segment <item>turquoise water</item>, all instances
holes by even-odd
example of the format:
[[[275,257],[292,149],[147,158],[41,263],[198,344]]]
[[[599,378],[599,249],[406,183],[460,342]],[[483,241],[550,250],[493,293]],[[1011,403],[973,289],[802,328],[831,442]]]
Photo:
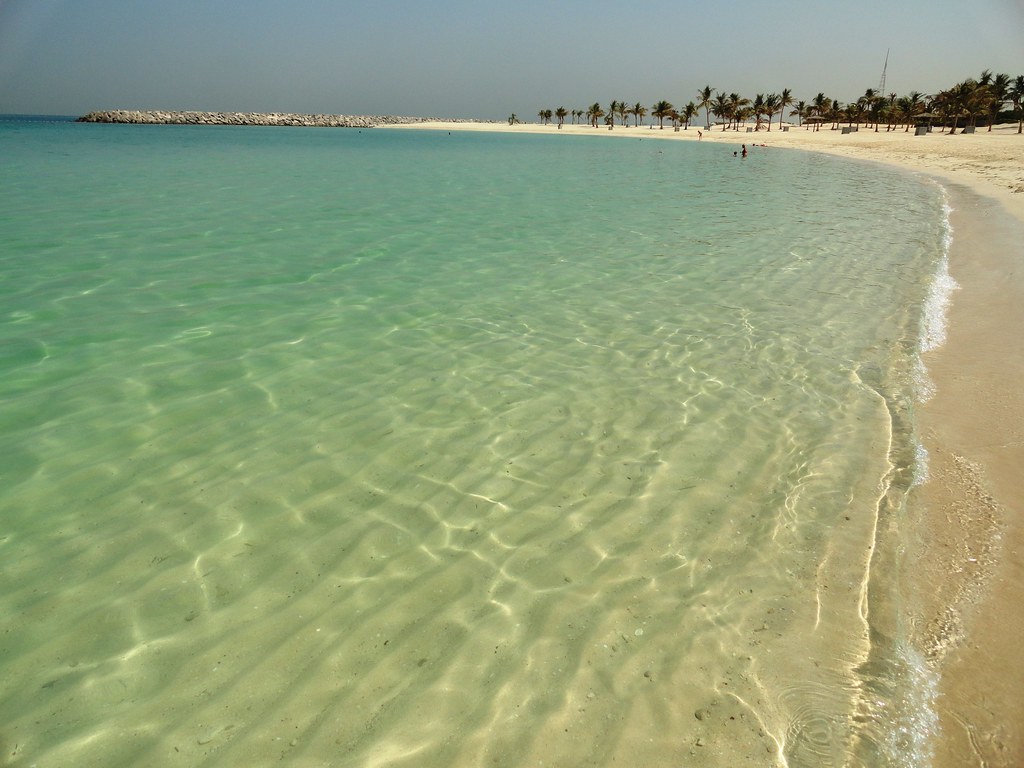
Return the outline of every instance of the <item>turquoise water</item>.
[[[755,148],[744,161],[720,145],[626,139],[405,131],[83,125],[0,120],[0,371],[1,745],[11,765],[437,765],[926,765],[932,681],[901,634],[897,572],[902,501],[916,471],[913,404],[927,298],[946,254],[942,190],[887,170],[801,153]]]

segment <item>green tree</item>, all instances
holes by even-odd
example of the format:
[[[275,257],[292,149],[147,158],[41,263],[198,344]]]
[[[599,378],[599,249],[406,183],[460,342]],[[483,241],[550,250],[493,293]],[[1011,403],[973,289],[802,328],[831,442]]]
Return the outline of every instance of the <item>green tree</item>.
[[[797,116],[798,120],[798,126],[803,125],[808,114],[807,110],[809,106],[803,101],[798,101],[790,112],[790,116]]]
[[[989,109],[990,99],[987,86],[983,86],[971,77],[949,89],[949,104],[955,120],[965,118],[968,125],[975,126],[979,115],[986,113]],[[955,121],[950,134],[955,133],[956,123]]]
[[[760,130],[765,112],[765,95],[758,93],[755,97],[751,105],[751,109],[756,121],[755,130]]]
[[[651,108],[651,115],[659,120],[659,129],[663,130],[663,125],[664,119],[668,117],[673,109],[672,104],[666,101],[659,101]]]
[[[844,111],[846,119],[851,127],[856,123],[858,124],[862,121],[863,113],[863,109],[859,102],[852,102],[846,106]]]
[[[969,78],[937,94],[935,102],[938,110],[946,120],[950,122],[950,136],[955,134],[961,117],[970,120],[977,110],[978,92],[978,82]]]
[[[565,107],[559,106],[555,111],[555,115],[558,120],[558,127],[560,130],[568,113]]]
[[[730,108],[729,113],[734,125],[734,130],[739,130],[739,125],[741,121],[745,121],[750,114],[751,101],[745,97],[741,97],[736,93],[730,93],[729,98]]]
[[[920,115],[925,112],[925,108],[924,95],[917,91],[912,91],[911,93],[903,97],[898,100],[898,108],[901,118],[906,124],[905,132],[909,132],[910,125],[917,123]]]
[[[989,110],[990,115],[988,131],[991,132],[993,125],[997,122],[999,113],[1007,100],[1011,84],[1010,75],[1001,73],[993,76],[986,71],[987,72],[982,74],[989,74],[988,80],[985,85],[987,92],[987,96],[990,101]]]
[[[887,122],[887,132],[894,129],[898,116],[898,106],[897,108],[898,97],[896,93],[892,91],[884,100],[882,109]]]
[[[952,97],[948,90],[943,90],[935,94],[931,100],[929,110],[941,119],[943,124],[942,133],[946,131],[946,122],[950,119]]]
[[[619,101],[616,110],[623,126],[628,126],[628,116],[630,113],[630,109],[624,101]]]
[[[827,97],[820,91],[812,100],[810,107],[810,112],[811,118],[815,123],[814,128],[815,132],[819,131],[821,122],[825,120],[831,108],[831,99]]]
[[[838,124],[844,117],[846,113],[841,103],[837,100],[833,100],[829,105],[827,112],[827,117],[833,122],[833,129],[838,128]]]
[[[594,128],[598,128],[598,120],[606,114],[599,103],[594,103],[587,111],[587,115],[588,121]]]
[[[770,133],[774,113],[784,108],[781,103],[781,98],[780,94],[770,93],[764,98],[764,112],[767,117],[767,129]]]
[[[619,102],[614,100],[610,104],[606,116],[605,122],[609,127],[610,131],[614,126],[614,120],[619,107]]]
[[[680,115],[684,124],[684,130],[688,129],[690,122],[695,118],[699,116],[699,108],[693,101],[689,101],[683,109]]]
[[[723,132],[727,129],[730,112],[730,102],[728,97],[723,93],[719,92],[715,96],[710,105],[711,112],[722,120],[723,128]]]
[[[634,106],[631,111],[634,116],[635,122],[635,126],[641,125],[647,113],[647,109],[643,105],[638,102]]]
[[[878,95],[875,89],[868,88],[862,96],[858,98],[857,102],[861,109],[862,114],[869,116],[869,120],[873,118],[877,112],[878,108]]]
[[[1018,134],[1024,133],[1024,75],[1018,75],[1014,80],[1008,92],[1008,97],[1012,102],[1018,117]]]
[[[699,106],[705,109],[706,117],[706,128],[710,130],[710,117],[711,109],[710,109],[713,98],[713,89],[707,84],[703,89],[699,90],[697,96]]]
[[[794,105],[795,100],[790,89],[787,88],[782,90],[782,92],[779,96],[779,110],[780,118],[779,127],[782,128],[782,124],[785,111],[787,108]]]

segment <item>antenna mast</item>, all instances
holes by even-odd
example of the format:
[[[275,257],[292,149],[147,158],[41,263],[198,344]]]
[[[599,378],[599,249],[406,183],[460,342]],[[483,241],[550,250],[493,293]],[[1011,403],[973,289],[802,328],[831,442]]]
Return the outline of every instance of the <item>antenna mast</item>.
[[[878,91],[880,95],[884,95],[885,93],[886,73],[889,54],[890,49],[887,49],[887,51],[879,84]]]

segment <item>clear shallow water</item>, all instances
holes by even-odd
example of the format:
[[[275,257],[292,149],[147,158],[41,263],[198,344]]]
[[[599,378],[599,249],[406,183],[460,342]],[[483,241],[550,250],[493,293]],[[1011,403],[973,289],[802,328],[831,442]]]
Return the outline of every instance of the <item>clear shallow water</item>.
[[[884,170],[797,153],[757,149],[744,161],[719,146],[631,140],[386,131],[116,126],[4,122],[0,240],[0,556],[3,560],[0,743],[13,764],[292,765],[885,765],[928,760],[930,677],[901,638],[896,572],[901,504],[914,475],[913,388],[926,302],[945,253],[941,191]]]

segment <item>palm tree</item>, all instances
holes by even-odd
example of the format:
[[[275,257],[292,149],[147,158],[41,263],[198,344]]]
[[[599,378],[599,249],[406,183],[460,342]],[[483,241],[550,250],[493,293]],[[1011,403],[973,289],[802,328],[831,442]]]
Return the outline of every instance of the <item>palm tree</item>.
[[[1024,133],[1024,109],[1021,108],[1024,106],[1024,75],[1018,75],[1014,80],[1008,92],[1008,97],[1012,102],[1015,109],[1018,115],[1018,134]]]
[[[779,97],[779,106],[780,120],[779,127],[782,128],[782,124],[784,113],[787,107],[791,106],[796,102],[789,88],[784,88]]]
[[[760,130],[762,119],[765,113],[765,99],[764,95],[759,93],[755,97],[752,104],[751,109],[756,121],[755,130]]]
[[[781,102],[782,100],[780,94],[770,93],[765,97],[764,104],[765,113],[767,116],[767,129],[770,133],[774,113],[784,108]]]
[[[875,132],[879,131],[880,122],[883,114],[886,103],[885,97],[876,93],[869,101],[868,106],[868,110],[871,120],[875,126]]]
[[[900,115],[906,124],[905,132],[909,132],[910,125],[918,123],[918,116],[925,112],[924,95],[917,91],[914,91],[898,100],[898,108]]]
[[[698,91],[697,98],[700,100],[697,102],[700,107],[705,109],[706,115],[706,129],[710,130],[710,107],[712,100],[713,89],[707,84],[704,88]]]
[[[652,117],[658,118],[659,122],[659,129],[663,130],[663,122],[665,118],[669,116],[673,108],[672,104],[666,101],[660,101],[654,105],[651,110]]]
[[[943,122],[943,128],[941,133],[945,133],[946,125],[954,112],[953,97],[949,90],[944,90],[935,94],[931,100],[929,110],[942,118]]]
[[[753,114],[753,109],[750,105],[750,100],[744,99],[745,103],[736,108],[734,115],[734,122],[735,120],[734,130],[739,132],[741,124],[745,124]]]
[[[642,123],[644,118],[647,113],[647,109],[638,102],[634,106],[631,111],[635,119],[635,127]]]
[[[751,100],[741,97],[736,93],[729,94],[730,110],[730,114],[734,123],[734,130],[738,131],[740,122],[745,122],[750,113]]]
[[[967,79],[938,94],[936,100],[942,114],[951,121],[950,135],[955,135],[960,117],[972,117],[977,97],[978,83],[972,79]]]
[[[977,117],[988,109],[988,89],[970,77],[945,92],[948,96],[948,108],[954,119],[953,128],[950,133],[954,134],[958,118],[966,117],[970,126],[976,125]]]
[[[812,101],[810,108],[811,113],[817,120],[814,129],[816,133],[820,129],[820,123],[824,120],[826,115],[831,108],[831,100],[820,91]]]
[[[990,119],[987,131],[991,132],[993,126],[998,119],[998,115],[1007,99],[1010,88],[1010,75],[1000,73],[993,76],[987,86],[989,98],[991,99],[990,110]]]
[[[594,128],[598,128],[598,120],[605,115],[603,108],[602,108],[599,103],[594,103],[587,111],[587,115],[588,121]]]
[[[833,100],[829,106],[828,111],[828,117],[831,121],[833,130],[838,129],[839,123],[844,117],[846,113],[841,102],[837,100]]]
[[[610,104],[605,121],[609,126],[610,131],[614,126],[614,119],[620,103],[614,100]]]
[[[730,101],[724,93],[718,92],[710,104],[710,111],[723,120],[723,131],[727,130],[728,118],[730,114]]]
[[[630,112],[630,108],[626,104],[624,101],[619,101],[616,111],[619,116],[623,126],[628,126],[628,116]]]
[[[883,101],[882,107],[882,111],[887,121],[887,133],[895,128],[897,116],[897,106],[898,96],[895,92],[891,92]]]
[[[699,116],[699,109],[693,101],[689,101],[686,105],[681,113],[681,117],[684,124],[684,130],[688,129],[688,125],[695,117]]]
[[[512,113],[508,119],[509,126],[520,123],[520,121],[515,113]]]
[[[909,132],[910,127],[921,124],[927,111],[927,106],[925,100],[925,95],[917,91],[913,91],[905,97],[905,111],[906,127],[905,132]]]
[[[555,115],[558,120],[558,128],[561,129],[565,118],[569,114],[565,107],[561,106],[555,110]]]
[[[859,97],[857,103],[862,114],[872,114],[877,100],[877,93],[875,89],[867,88],[863,96]]]
[[[857,102],[852,102],[846,106],[844,110],[845,116],[849,126],[852,127],[855,123],[859,124],[862,120],[863,116],[863,108],[859,101]]]
[[[989,111],[989,105],[991,97],[988,84],[984,86],[974,81],[968,81],[975,83],[967,104],[967,109],[971,125],[976,125],[978,118]]]
[[[804,121],[807,116],[808,105],[804,101],[800,101],[795,104],[794,109],[790,111],[790,116],[798,116],[798,127],[803,124]]]
[[[898,97],[892,109],[891,118],[896,128],[900,123],[905,125],[905,132],[909,132],[909,128],[912,121],[912,106],[909,96]]]

